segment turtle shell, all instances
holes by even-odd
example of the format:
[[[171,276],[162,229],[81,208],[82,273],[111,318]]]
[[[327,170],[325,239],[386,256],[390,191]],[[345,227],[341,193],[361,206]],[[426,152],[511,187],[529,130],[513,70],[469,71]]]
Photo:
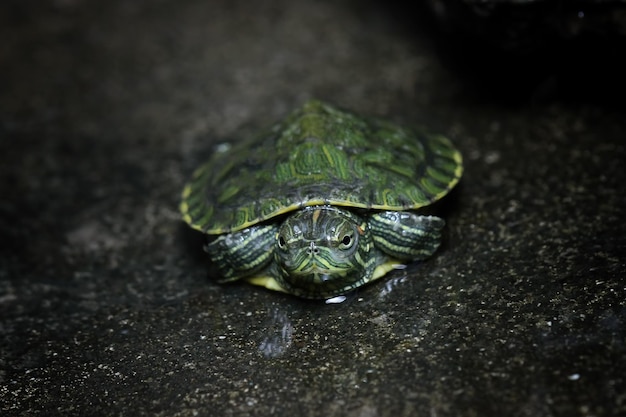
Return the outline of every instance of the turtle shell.
[[[317,205],[331,205],[372,209],[397,210],[416,209],[428,205],[446,195],[458,182],[462,174],[462,157],[446,137],[397,126],[389,122],[361,117],[318,101],[309,101],[262,135],[233,147],[219,147],[209,161],[198,168],[184,190],[180,208],[184,219],[190,226],[207,234],[218,234],[236,231],[303,207]]]

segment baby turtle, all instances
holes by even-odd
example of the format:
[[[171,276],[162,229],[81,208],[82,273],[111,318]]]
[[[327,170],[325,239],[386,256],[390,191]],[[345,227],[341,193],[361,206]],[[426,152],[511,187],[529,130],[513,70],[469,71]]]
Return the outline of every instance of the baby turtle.
[[[215,152],[210,160],[198,168],[184,189],[180,208],[183,218],[191,227],[215,238],[205,248],[223,275],[221,282],[243,279],[257,285],[307,298],[328,298],[343,294],[381,277],[399,264],[429,258],[438,248],[445,223],[441,218],[424,214],[423,208],[442,198],[457,184],[462,174],[462,156],[446,137],[400,127],[388,122],[361,117],[318,101],[309,101],[262,135],[234,147]]]

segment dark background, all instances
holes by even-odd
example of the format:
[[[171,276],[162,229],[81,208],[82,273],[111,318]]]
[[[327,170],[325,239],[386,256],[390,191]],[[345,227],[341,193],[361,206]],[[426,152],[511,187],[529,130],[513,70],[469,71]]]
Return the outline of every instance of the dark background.
[[[432,416],[626,416],[625,186],[624,41],[626,18],[623,1],[472,3],[431,0],[429,9],[376,1],[147,1],[2,1],[0,16],[0,404],[2,415],[187,415]],[[185,181],[218,143],[240,140],[275,121],[312,96],[358,112],[448,134],[464,154],[466,169],[462,184],[438,207],[448,223],[446,241],[435,257],[360,289],[341,304],[306,301],[242,284],[217,286],[201,248],[202,238],[182,225],[176,206]]]

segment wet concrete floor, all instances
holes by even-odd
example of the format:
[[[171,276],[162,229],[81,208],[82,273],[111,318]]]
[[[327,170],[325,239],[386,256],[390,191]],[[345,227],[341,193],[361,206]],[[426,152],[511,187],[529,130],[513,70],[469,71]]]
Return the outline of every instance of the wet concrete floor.
[[[592,100],[562,93],[558,71],[529,83],[523,71],[502,74],[498,87],[466,76],[464,63],[449,57],[421,9],[400,13],[391,4],[349,1],[122,1],[93,2],[69,1],[5,2],[0,13],[0,404],[1,415],[327,416],[626,416],[625,186],[626,124],[623,109],[595,94]],[[445,243],[433,259],[396,272],[334,304],[303,300],[243,284],[219,286],[201,249],[202,238],[182,225],[177,210],[180,192],[192,171],[220,143],[239,140],[278,119],[312,96],[361,113],[384,117],[406,125],[422,125],[451,137],[464,154],[466,169],[462,183],[438,208],[448,223]]]

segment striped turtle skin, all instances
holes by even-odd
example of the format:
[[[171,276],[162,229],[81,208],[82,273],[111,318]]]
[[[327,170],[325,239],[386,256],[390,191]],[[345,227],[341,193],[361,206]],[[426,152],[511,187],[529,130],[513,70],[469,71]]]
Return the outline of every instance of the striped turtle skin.
[[[461,155],[447,138],[419,130],[404,128],[385,121],[361,117],[313,99],[259,136],[232,147],[220,147],[207,162],[198,168],[184,189],[180,208],[183,219],[191,227],[216,238],[206,246],[210,257],[220,270],[223,282],[244,279],[254,284],[308,298],[327,298],[343,294],[384,275],[400,263],[429,258],[439,246],[444,221],[437,217],[420,214],[424,208],[446,195],[460,180],[463,168]]]

